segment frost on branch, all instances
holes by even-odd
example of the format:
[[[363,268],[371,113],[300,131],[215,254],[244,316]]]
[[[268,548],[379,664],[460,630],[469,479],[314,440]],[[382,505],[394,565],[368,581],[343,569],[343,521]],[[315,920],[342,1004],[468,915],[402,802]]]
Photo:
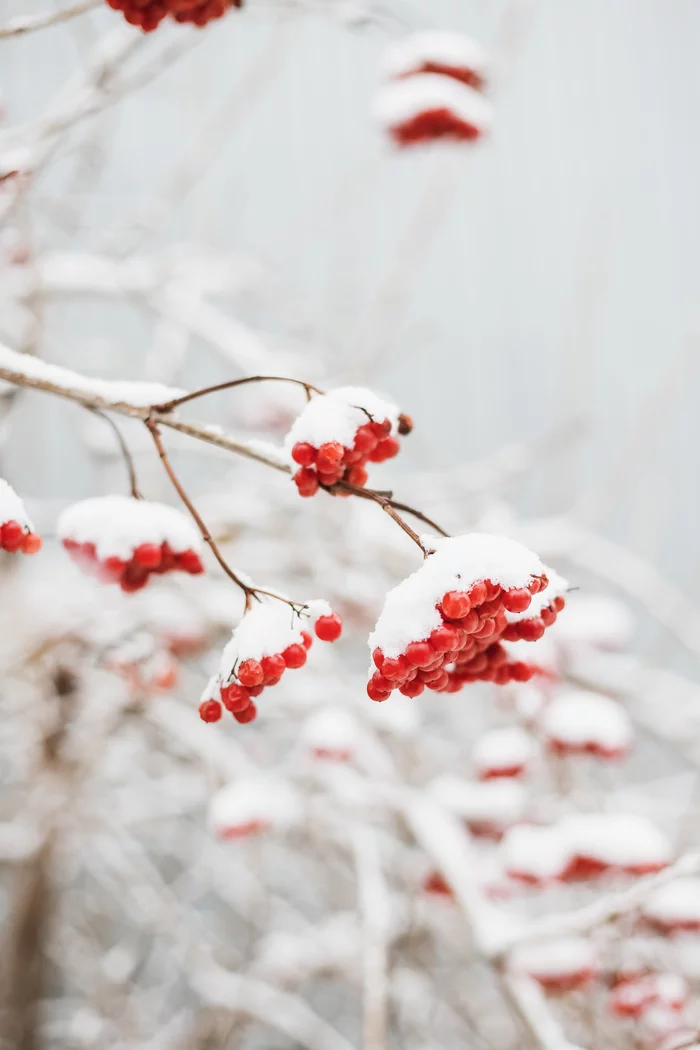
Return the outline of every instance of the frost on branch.
[[[386,700],[394,688],[408,696],[417,696],[426,688],[439,692],[457,692],[466,684],[479,680],[505,684],[511,680],[526,681],[535,671],[520,661],[511,660],[499,641],[505,637],[536,641],[553,622],[564,603],[565,581],[548,570],[534,553],[509,538],[474,533],[435,541],[435,549],[416,572],[390,591],[369,642],[375,669],[366,688],[372,700]]]
[[[603,695],[577,690],[571,690],[557,696],[543,713],[540,724],[549,748],[554,752],[561,755],[589,754],[602,759],[616,759],[628,754],[633,742],[633,729],[628,715],[620,704]]]
[[[167,16],[180,23],[189,23],[201,27],[222,16],[233,7],[240,8],[244,0],[106,0],[109,6],[123,13],[127,22],[140,28],[145,32],[154,31]]]
[[[145,587],[151,575],[179,571],[195,575],[203,572],[201,537],[188,518],[177,509],[164,504],[117,495],[110,495],[81,501],[67,508],[60,516],[57,527],[59,538],[74,561],[85,571],[108,583],[118,583],[123,591],[130,593]]]
[[[216,722],[222,717],[222,704],[240,724],[255,720],[257,710],[254,700],[266,689],[278,683],[286,669],[297,669],[305,664],[313,639],[303,625],[312,623],[317,637],[325,641],[335,641],[340,635],[342,628],[341,620],[324,600],[313,600],[298,610],[285,600],[261,596],[244,615],[233,631],[231,639],[222,652],[218,672],[210,680],[202,696],[199,711],[203,722]]]
[[[368,478],[366,462],[379,463],[396,456],[400,449],[398,435],[410,433],[412,423],[408,417],[400,414],[397,407],[364,388],[342,387],[312,398],[294,422],[285,440],[285,448],[297,468],[294,480],[300,495],[308,497],[316,493],[320,485],[330,486],[342,480],[364,487]]]
[[[425,31],[415,33],[396,42],[387,49],[383,58],[382,71],[387,79],[398,79],[421,73],[432,73],[450,77],[475,89],[483,89],[488,68],[488,58],[479,44],[468,36],[454,32],[442,31]]]
[[[42,545],[40,536],[34,532],[32,524],[21,499],[10,485],[4,479],[0,478],[0,548],[8,552],[13,553],[20,551],[26,554],[33,554],[39,551]]]
[[[285,782],[270,779],[240,780],[218,790],[212,797],[209,806],[209,824],[213,834],[220,839],[230,839],[241,838],[267,830],[286,830],[299,822],[302,814],[302,804],[292,786]]]
[[[399,146],[406,146],[442,139],[461,141],[473,141],[489,130],[492,122],[491,106],[482,93],[485,86],[487,59],[479,46],[469,38],[454,33],[429,32],[415,34],[390,46],[384,58],[383,69],[387,82],[381,87],[375,103],[375,119]]]

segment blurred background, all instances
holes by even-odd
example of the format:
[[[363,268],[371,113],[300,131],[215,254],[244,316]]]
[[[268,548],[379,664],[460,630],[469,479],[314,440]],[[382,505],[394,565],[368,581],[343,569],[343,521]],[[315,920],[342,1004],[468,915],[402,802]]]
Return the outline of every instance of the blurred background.
[[[0,857],[2,875],[4,1047],[49,1047],[449,1047],[570,1046],[665,1050],[675,1028],[655,1034],[606,1010],[611,975],[625,969],[617,936],[634,945],[636,965],[684,976],[691,1006],[677,1028],[692,1045],[700,964],[692,936],[680,944],[619,926],[596,946],[603,976],[593,990],[543,1004],[562,1028],[553,1041],[504,992],[462,921],[449,889],[426,893],[425,880],[445,867],[386,785],[425,797],[444,772],[477,784],[470,748],[484,731],[518,724],[541,748],[530,779],[496,833],[524,819],[546,824],[568,810],[635,812],[658,822],[676,855],[695,845],[700,751],[698,560],[699,335],[700,147],[698,137],[700,8],[692,0],[565,3],[549,0],[253,0],[203,31],[168,23],[144,37],[105,5],[45,30],[2,38],[1,27],[52,3],[0,0],[0,175],[19,168],[24,178],[0,183],[0,341],[95,377],[146,379],[191,388],[250,373],[289,374],[321,385],[362,384],[393,399],[416,423],[398,458],[371,476],[457,533],[477,528],[521,538],[572,581],[572,620],[542,657],[543,681],[517,689],[372,705],[364,695],[367,638],[388,588],[417,566],[411,543],[372,505],[320,498],[301,502],[286,476],[169,434],[174,460],[232,562],[260,583],[330,600],[347,622],[344,638],[282,684],[254,726],[202,726],[195,717],[198,697],[241,610],[240,596],[212,567],[206,580],[160,581],[132,600],[82,578],[55,544],[55,517],[69,501],[126,489],[123,465],[108,427],[72,404],[3,386],[0,471],[23,496],[46,545],[30,566],[3,554]],[[396,150],[371,118],[382,54],[400,36],[434,27],[466,33],[493,55],[494,131],[479,144]],[[614,697],[635,725],[638,746],[622,766],[548,757],[537,717],[555,690],[582,687]],[[304,400],[297,391],[268,387],[218,395],[192,406],[191,416],[278,445]],[[224,785],[270,783],[298,801],[293,817],[270,805],[268,836],[222,843],[206,811]],[[515,893],[491,838],[471,844],[481,893],[508,898],[513,917],[575,907],[602,891],[600,884]],[[123,422],[146,494],[169,501],[174,496],[140,424]],[[456,818],[489,823],[500,803],[479,798]],[[318,764],[325,731],[351,758]]]

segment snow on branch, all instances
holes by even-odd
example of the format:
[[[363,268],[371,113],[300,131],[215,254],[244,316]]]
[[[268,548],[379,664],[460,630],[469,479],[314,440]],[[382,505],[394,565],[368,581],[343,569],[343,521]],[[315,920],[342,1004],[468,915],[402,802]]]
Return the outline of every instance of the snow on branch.
[[[51,27],[85,13],[102,5],[102,0],[81,0],[69,7],[56,11],[47,11],[36,14],[13,19],[5,25],[0,27],[0,40],[29,33],[38,30]]]

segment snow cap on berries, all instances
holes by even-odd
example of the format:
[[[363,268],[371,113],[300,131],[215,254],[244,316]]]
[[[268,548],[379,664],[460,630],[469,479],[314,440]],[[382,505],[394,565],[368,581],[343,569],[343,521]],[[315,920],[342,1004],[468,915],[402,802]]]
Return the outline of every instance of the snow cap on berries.
[[[630,719],[623,707],[617,702],[603,695],[581,690],[571,690],[558,695],[545,710],[540,721],[542,732],[551,747],[563,753],[591,753],[603,758],[614,758],[625,754],[632,747],[633,731]]]
[[[351,758],[357,744],[359,727],[356,719],[346,710],[340,707],[325,707],[311,714],[302,727],[301,738],[306,746],[316,758],[345,761]]]
[[[471,533],[453,538],[431,540],[434,551],[413,574],[389,591],[375,628],[369,638],[369,649],[381,648],[384,656],[395,657],[403,653],[410,642],[424,640],[444,621],[437,606],[446,593],[454,590],[468,591],[473,584],[487,580],[500,585],[503,589],[526,588],[532,578],[545,575],[545,567],[537,555],[521,544],[509,538],[478,533]]]
[[[533,884],[544,884],[562,877],[570,861],[570,850],[569,843],[558,827],[522,825],[508,829],[500,845],[500,850],[502,865],[509,877]]]
[[[511,780],[470,781],[450,774],[446,774],[437,778],[428,785],[428,790],[435,801],[464,820],[472,827],[485,830],[501,831],[522,819],[526,804],[526,795],[522,785]]]
[[[554,992],[565,992],[587,985],[596,974],[599,968],[596,950],[590,940],[579,937],[567,937],[518,946],[514,949],[511,956],[511,967],[516,972],[527,974],[548,990]]]
[[[700,930],[700,878],[690,876],[677,879],[660,887],[651,893],[643,903],[641,909],[642,915],[650,922],[664,931],[685,930]]]
[[[604,813],[593,814],[571,814],[557,822],[568,843],[572,857],[593,861],[605,868],[614,868],[632,875],[639,875],[657,871],[667,866],[671,859],[671,848],[667,838],[648,818],[630,814]]]
[[[493,120],[491,103],[473,88],[446,76],[428,73],[391,81],[382,86],[375,101],[374,117],[379,126],[392,135],[398,144],[403,145],[443,138],[462,140],[474,140],[490,130]]]
[[[208,818],[211,831],[217,838],[224,839],[241,837],[268,829],[285,830],[298,823],[302,816],[302,807],[300,799],[289,783],[270,779],[252,779],[233,782],[218,790],[210,800]]]
[[[346,448],[352,447],[358,429],[368,422],[369,416],[378,423],[388,419],[391,424],[391,433],[397,433],[399,420],[399,410],[396,405],[379,397],[371,390],[359,387],[344,387],[334,389],[323,395],[314,395],[295,420],[286,436],[284,444],[290,455],[294,444],[307,443],[315,448],[329,442],[338,442]]]
[[[222,652],[219,669],[219,677],[225,681],[230,677],[233,668],[247,660],[258,661],[265,656],[271,656],[283,652],[289,645],[304,645],[302,632],[309,621],[313,622],[321,616],[331,612],[329,603],[319,599],[308,602],[302,618],[284,601],[262,595],[260,601],[254,601],[234,629],[230,640]],[[310,612],[309,620],[305,615]]]
[[[93,543],[99,559],[115,556],[128,561],[136,548],[143,544],[167,545],[177,554],[191,549],[200,554],[202,548],[202,539],[195,527],[181,511],[166,504],[113,494],[89,499],[72,504],[60,515],[57,526],[59,538],[80,544]]]
[[[427,73],[438,73],[455,79],[477,89],[483,87],[488,67],[488,58],[481,46],[471,38],[463,34],[451,31],[432,30],[413,33],[391,44],[385,52],[382,63],[382,72],[388,78],[392,79]]]
[[[145,32],[150,32],[156,29],[162,20],[169,16],[178,23],[188,23],[201,27],[216,19],[220,18],[233,7],[240,8],[244,0],[106,0],[110,7],[122,12],[127,22],[140,28]]]
[[[534,751],[534,742],[530,734],[519,726],[513,726],[493,730],[482,734],[475,742],[472,753],[473,761],[477,774],[483,779],[499,777],[516,776],[523,772],[532,758]]]

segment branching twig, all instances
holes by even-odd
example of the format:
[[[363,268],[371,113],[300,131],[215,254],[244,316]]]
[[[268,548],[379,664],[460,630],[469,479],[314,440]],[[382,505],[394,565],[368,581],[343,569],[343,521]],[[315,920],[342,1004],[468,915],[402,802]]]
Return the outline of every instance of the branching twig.
[[[102,5],[103,0],[81,0],[78,3],[58,11],[49,11],[34,15],[13,19],[4,26],[0,26],[0,40],[15,36],[50,27],[78,16]]]
[[[308,382],[288,377],[256,375],[223,382],[194,391],[165,403],[153,406],[153,411],[163,414],[168,413],[181,405],[206,395],[252,383],[272,381],[291,383],[304,388],[308,398],[311,391],[322,396],[323,391]]]
[[[133,498],[138,499],[142,498],[138,487],[134,462],[131,453],[120,429],[111,417],[106,413],[99,409],[91,406],[89,410],[100,417],[110,426],[117,440],[128,474],[131,494]]]

